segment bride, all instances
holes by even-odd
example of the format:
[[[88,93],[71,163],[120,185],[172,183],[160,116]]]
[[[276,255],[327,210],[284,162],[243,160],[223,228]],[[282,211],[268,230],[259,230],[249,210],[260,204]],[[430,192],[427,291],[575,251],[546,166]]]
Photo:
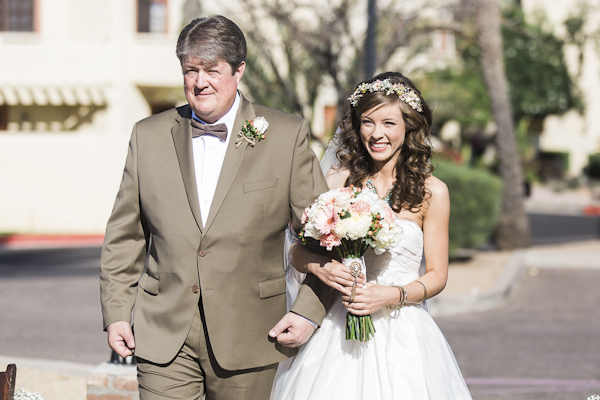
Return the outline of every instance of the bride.
[[[328,257],[309,252],[298,245],[291,248],[295,267],[299,272],[313,274],[337,291],[330,310],[321,326],[295,357],[281,363],[273,387],[272,400],[365,399],[442,400],[471,398],[451,350],[443,335],[429,314],[425,300],[441,292],[446,284],[448,268],[448,225],[450,209],[448,189],[443,182],[432,176],[431,151],[429,137],[432,118],[430,109],[412,82],[399,73],[387,72],[361,83],[349,99],[351,107],[343,119],[332,143],[337,162],[327,171],[326,178],[331,189],[352,185],[375,192],[391,206],[401,220],[402,234],[394,248],[378,256],[370,249],[365,254],[367,274],[361,277],[352,302],[350,296],[354,279],[348,267]],[[366,343],[345,339],[345,318],[347,310],[356,315],[371,315],[376,332],[373,338]],[[424,250],[425,268],[420,267]]]

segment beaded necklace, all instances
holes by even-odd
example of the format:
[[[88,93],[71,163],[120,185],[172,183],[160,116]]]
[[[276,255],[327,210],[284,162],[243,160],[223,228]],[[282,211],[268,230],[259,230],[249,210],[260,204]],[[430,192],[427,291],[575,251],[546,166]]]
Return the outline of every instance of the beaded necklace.
[[[366,185],[369,189],[379,196],[378,190],[377,189],[371,179],[372,178],[368,178]],[[390,204],[390,200],[392,192],[394,185],[387,191],[387,192],[385,196],[381,199],[387,203]]]

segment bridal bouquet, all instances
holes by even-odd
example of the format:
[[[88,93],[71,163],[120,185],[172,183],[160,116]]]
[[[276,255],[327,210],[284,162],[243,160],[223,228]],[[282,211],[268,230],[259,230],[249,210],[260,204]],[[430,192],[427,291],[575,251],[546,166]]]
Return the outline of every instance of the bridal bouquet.
[[[350,267],[350,271],[355,280],[352,287],[351,302],[354,298],[357,279],[362,272],[366,276],[366,269],[363,257],[366,250],[371,247],[377,255],[394,246],[402,228],[396,221],[396,216],[387,203],[382,200],[373,192],[351,186],[343,188],[330,190],[320,195],[311,206],[306,208],[301,221],[304,225],[303,229],[298,235],[303,244],[317,239],[321,246],[330,251],[334,248],[342,258],[342,262]],[[366,342],[374,335],[375,331],[371,316],[357,316],[348,312],[346,318],[346,339]]]

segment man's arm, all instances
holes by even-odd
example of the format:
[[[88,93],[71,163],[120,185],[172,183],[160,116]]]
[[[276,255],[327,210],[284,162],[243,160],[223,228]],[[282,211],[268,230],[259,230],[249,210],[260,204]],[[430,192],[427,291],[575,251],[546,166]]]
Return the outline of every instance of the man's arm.
[[[128,351],[123,350],[126,344],[130,349],[135,346],[131,332],[130,319],[137,288],[137,284],[144,267],[146,252],[146,246],[148,237],[140,208],[137,163],[137,140],[136,127],[134,127],[130,142],[122,181],[116,199],[114,207],[108,222],[101,258],[100,289],[104,328],[108,333],[109,345],[122,356]]]
[[[297,299],[292,308],[268,334],[272,337],[277,337],[278,342],[289,347],[295,347],[308,341],[315,328],[308,320],[320,325],[325,316],[332,299],[332,289],[323,284],[320,280],[309,274],[300,288]],[[309,131],[307,122],[303,121],[297,136],[292,163],[290,190],[290,205],[294,229],[299,232],[301,228],[301,217],[305,208],[311,204],[321,194],[329,189],[319,166],[317,158],[309,147]]]

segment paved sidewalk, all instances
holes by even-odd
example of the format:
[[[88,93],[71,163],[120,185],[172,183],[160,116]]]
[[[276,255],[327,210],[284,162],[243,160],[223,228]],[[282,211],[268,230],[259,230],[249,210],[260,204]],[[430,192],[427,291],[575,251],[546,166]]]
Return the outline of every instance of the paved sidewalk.
[[[0,370],[4,371],[9,363],[17,365],[16,386],[31,392],[38,392],[46,400],[85,400],[87,396],[87,388],[86,383],[88,374],[97,366],[90,364],[82,364],[63,361],[58,361],[40,360],[24,358],[0,356]]]
[[[524,275],[534,276],[538,274],[539,269],[549,268],[572,269],[600,269],[600,239],[581,242],[536,246],[526,249],[511,251],[493,251],[476,253],[470,261],[462,263],[454,263],[450,264],[448,282],[444,291],[431,300],[431,312],[434,317],[438,315],[448,315],[485,310],[501,306],[506,302],[514,289],[519,283]]]

